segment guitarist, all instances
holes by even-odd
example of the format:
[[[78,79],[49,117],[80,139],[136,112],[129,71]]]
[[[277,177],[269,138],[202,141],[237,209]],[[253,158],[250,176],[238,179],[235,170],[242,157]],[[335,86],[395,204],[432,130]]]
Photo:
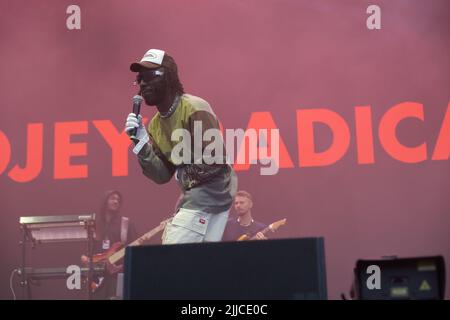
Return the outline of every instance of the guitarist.
[[[119,243],[126,244],[137,237],[137,233],[133,224],[127,217],[123,217],[120,213],[123,200],[121,193],[116,190],[106,191],[96,222],[95,254],[103,253],[109,250],[113,244]],[[116,266],[106,263],[107,274],[101,279],[95,279],[97,283],[101,283],[101,285],[94,293],[94,299],[108,299],[114,297],[116,293],[117,277],[117,273],[122,271],[122,266]],[[88,257],[83,255],[81,258],[83,264],[89,263]]]
[[[235,197],[234,204],[235,209],[237,216],[229,219],[226,226],[222,240],[225,241],[235,241],[243,235],[247,235],[249,237],[254,237],[259,240],[264,240],[268,238],[263,234],[259,232],[268,226],[253,219],[251,210],[253,205],[252,197],[251,194],[246,191],[241,190],[237,192]]]

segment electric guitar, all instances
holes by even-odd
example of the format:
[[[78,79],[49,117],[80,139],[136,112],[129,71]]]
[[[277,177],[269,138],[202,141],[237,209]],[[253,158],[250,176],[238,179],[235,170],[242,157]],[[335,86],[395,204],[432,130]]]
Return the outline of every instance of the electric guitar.
[[[114,243],[106,252],[94,255],[92,258],[93,264],[111,264],[114,269],[120,270],[120,268],[115,264],[119,262],[124,258],[126,247],[131,246],[136,246],[140,245],[144,242],[149,240],[155,235],[164,229],[166,225],[173,218],[168,218],[170,219],[163,220],[159,225],[126,246],[119,242]],[[94,293],[100,286],[103,281],[102,277],[98,283],[91,283],[91,289]]]
[[[275,232],[278,228],[285,224],[287,220],[285,217],[284,219],[277,221],[271,224],[267,227],[257,233],[261,232],[263,235],[265,234],[269,231]],[[249,236],[246,234],[244,234],[237,239],[237,241],[252,240],[253,240],[257,239],[257,235]]]
[[[143,235],[131,243],[126,246],[122,247],[122,243],[118,242],[114,243],[109,250],[103,253],[97,254],[93,256],[93,262],[96,263],[102,262],[106,262],[106,259],[110,263],[114,265],[118,262],[122,260],[125,254],[125,250],[127,246],[135,246],[140,245],[144,242],[149,240],[156,234],[164,229],[168,221],[169,221],[173,218],[168,218],[170,219],[163,220],[159,225]]]

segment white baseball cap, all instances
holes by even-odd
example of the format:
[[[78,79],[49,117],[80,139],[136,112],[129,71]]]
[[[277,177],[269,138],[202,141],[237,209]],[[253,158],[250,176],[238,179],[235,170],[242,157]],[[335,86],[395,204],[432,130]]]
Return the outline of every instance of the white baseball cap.
[[[152,69],[157,68],[163,65],[163,61],[165,56],[165,51],[157,49],[149,49],[144,55],[140,61],[141,62],[135,62],[130,65],[130,70],[134,72],[138,72],[142,67]]]

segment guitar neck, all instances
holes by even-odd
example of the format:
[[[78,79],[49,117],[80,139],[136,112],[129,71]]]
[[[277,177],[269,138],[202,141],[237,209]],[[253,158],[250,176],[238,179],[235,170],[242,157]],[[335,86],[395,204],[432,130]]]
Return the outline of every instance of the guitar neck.
[[[124,256],[126,247],[131,246],[140,245],[144,240],[149,239],[164,228],[163,226],[158,226],[158,227],[148,232],[134,241],[128,245],[119,250],[115,253],[111,255],[108,259],[110,263],[114,264],[121,260]]]

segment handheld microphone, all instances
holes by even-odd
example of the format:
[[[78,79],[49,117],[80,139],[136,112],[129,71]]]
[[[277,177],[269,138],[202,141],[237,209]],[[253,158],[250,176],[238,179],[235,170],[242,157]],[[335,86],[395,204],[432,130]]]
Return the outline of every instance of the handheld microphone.
[[[133,109],[132,107],[133,113],[137,116],[139,115],[142,101],[143,101],[143,98],[139,95],[135,95],[133,98]],[[130,133],[130,138],[136,138],[137,128],[135,129],[133,129]]]

